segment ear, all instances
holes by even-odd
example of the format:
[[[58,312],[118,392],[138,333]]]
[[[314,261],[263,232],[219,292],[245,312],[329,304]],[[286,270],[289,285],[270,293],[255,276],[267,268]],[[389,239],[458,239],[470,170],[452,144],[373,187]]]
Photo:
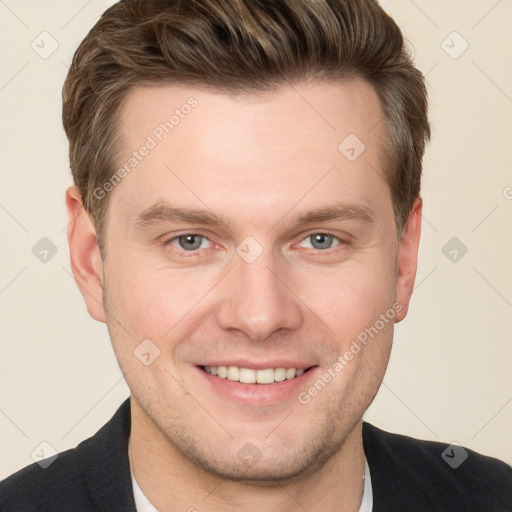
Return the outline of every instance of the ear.
[[[404,226],[398,258],[397,287],[396,300],[403,308],[397,312],[395,319],[395,324],[404,319],[407,314],[410,300],[414,285],[417,268],[418,250],[421,231],[422,209],[422,200],[419,196],[414,202]]]
[[[69,223],[67,230],[68,241],[70,250],[71,266],[74,277],[86,303],[89,314],[98,321],[106,323],[106,313],[103,306],[103,290],[102,286],[103,266],[95,229],[91,220],[84,208],[80,192],[76,186],[71,186],[66,193],[66,202]]]

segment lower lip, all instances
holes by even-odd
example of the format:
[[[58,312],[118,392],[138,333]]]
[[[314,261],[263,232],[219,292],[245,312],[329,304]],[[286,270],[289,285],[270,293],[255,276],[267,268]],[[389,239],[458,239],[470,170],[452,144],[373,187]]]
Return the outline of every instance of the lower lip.
[[[200,368],[196,367],[197,370],[206,381],[219,394],[231,399],[245,404],[258,405],[270,405],[289,400],[297,397],[300,391],[307,389],[309,381],[314,377],[319,367],[313,367],[298,377],[280,382],[275,382],[271,384],[246,384],[211,375]]]

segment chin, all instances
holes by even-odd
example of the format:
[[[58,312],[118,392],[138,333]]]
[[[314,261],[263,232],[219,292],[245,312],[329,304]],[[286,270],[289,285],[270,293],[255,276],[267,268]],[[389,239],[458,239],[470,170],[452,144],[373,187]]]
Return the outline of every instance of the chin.
[[[174,428],[167,432],[166,437],[179,453],[197,467],[210,474],[225,480],[263,486],[278,486],[288,484],[312,474],[325,465],[326,461],[336,453],[347,436],[336,435],[333,425],[324,425],[319,434],[318,428],[308,435],[302,433],[303,439],[288,437],[284,439],[280,438],[270,441],[262,436],[246,442],[243,435],[226,443],[219,442],[214,446],[208,446],[208,441],[199,438],[183,431],[178,434]]]

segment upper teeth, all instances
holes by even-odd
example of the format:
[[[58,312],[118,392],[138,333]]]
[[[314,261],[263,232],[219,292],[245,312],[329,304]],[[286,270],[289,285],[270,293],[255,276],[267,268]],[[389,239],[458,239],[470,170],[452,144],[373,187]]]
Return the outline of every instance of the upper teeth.
[[[304,369],[286,368],[273,368],[258,370],[236,367],[238,366],[221,366],[217,367],[213,366],[205,366],[204,368],[206,372],[221,378],[226,378],[232,381],[238,381],[242,383],[249,383],[270,384],[270,383],[283,381],[287,379],[292,379],[301,375],[304,373]]]

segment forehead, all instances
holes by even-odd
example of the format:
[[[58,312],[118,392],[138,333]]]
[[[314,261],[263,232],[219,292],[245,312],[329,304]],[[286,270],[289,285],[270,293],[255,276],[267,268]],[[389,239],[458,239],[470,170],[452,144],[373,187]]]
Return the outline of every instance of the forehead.
[[[369,207],[380,201],[389,202],[389,189],[382,178],[384,157],[383,144],[383,115],[379,99],[373,88],[361,78],[342,82],[306,82],[284,85],[273,91],[256,94],[232,95],[206,89],[174,85],[136,88],[128,96],[120,115],[122,122],[122,142],[119,153],[121,166],[132,160],[125,178],[114,191],[112,201],[135,214],[160,201],[180,202],[217,211],[225,209],[253,212],[256,220],[274,208],[289,209],[295,204],[306,207],[322,200],[332,203],[341,200],[361,203]]]

